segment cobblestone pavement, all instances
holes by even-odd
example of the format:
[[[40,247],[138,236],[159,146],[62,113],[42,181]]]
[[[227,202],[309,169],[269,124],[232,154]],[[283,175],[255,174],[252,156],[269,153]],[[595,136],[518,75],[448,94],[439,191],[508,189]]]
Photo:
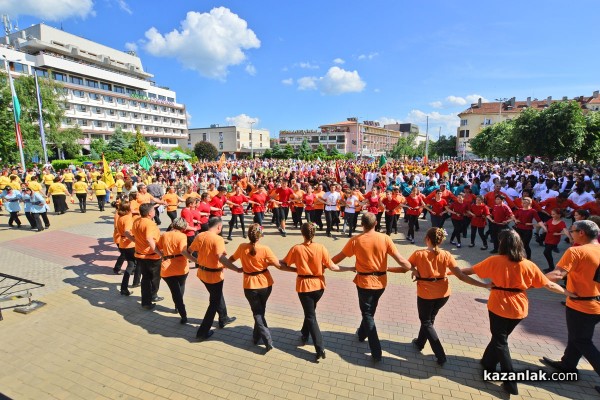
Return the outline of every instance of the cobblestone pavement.
[[[46,284],[44,288],[34,291],[34,298],[48,304],[27,316],[10,311],[15,303],[2,303],[4,320],[0,322],[1,395],[16,399],[84,399],[107,398],[180,399],[192,398],[261,399],[456,399],[508,398],[497,383],[484,383],[478,361],[490,337],[486,307],[487,291],[466,285],[451,277],[453,294],[435,322],[449,359],[443,369],[437,366],[428,345],[420,355],[410,345],[419,328],[416,307],[416,288],[408,275],[392,274],[375,317],[384,352],[382,363],[372,363],[367,343],[359,343],[354,333],[361,319],[351,273],[327,273],[327,290],[317,309],[328,357],[317,364],[313,362],[314,347],[300,344],[299,335],[303,312],[294,290],[295,275],[273,270],[275,283],[266,314],[276,349],[266,354],[263,346],[252,345],[252,314],[242,291],[241,276],[228,270],[225,281],[225,297],[230,314],[238,319],[204,343],[195,341],[195,332],[207,306],[208,294],[192,271],[188,279],[185,299],[190,319],[189,325],[180,325],[166,284],[161,284],[160,295],[166,297],[152,313],[141,309],[139,287],[130,298],[119,295],[118,287],[121,277],[111,273],[118,252],[112,242],[112,210],[101,213],[92,207],[85,215],[71,211],[61,216],[51,215],[52,228],[42,233],[7,229],[5,214],[0,219],[0,271]],[[562,297],[543,290],[530,290],[530,316],[519,325],[509,340],[516,369],[540,369],[539,357],[546,355],[560,358],[567,338]],[[599,380],[589,364],[582,359],[579,382],[519,384],[521,399],[598,398],[594,386]],[[300,231],[291,229],[284,240],[271,228],[263,240],[281,258],[293,244],[301,242]],[[489,255],[475,247],[457,249],[446,243],[463,267]],[[335,233],[333,238],[317,237],[335,255],[348,239]],[[417,247],[404,242],[404,234],[392,235],[401,253],[407,257]],[[239,231],[234,231],[234,240],[225,247],[231,254],[242,240]],[[540,248],[534,243],[534,261],[545,267]],[[418,244],[428,223],[423,221],[417,238]],[[342,265],[353,265],[347,259]]]

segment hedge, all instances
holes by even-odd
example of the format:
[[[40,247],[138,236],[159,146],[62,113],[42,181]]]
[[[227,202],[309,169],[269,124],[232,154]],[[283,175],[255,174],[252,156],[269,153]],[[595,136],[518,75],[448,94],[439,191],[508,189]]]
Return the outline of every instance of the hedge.
[[[78,160],[53,160],[51,163],[53,168],[55,171],[64,169],[68,168],[71,164],[77,166],[75,167],[79,167],[83,165],[83,162]]]

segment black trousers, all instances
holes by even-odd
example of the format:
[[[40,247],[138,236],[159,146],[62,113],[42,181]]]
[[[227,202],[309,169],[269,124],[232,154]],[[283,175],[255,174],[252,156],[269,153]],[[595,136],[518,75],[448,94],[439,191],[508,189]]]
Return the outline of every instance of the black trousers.
[[[463,238],[467,238],[468,229],[472,218],[468,217],[464,217],[463,230]]]
[[[155,223],[159,226],[161,225],[160,215],[160,211],[159,213],[158,208],[155,208],[155,214],[153,219]]]
[[[79,203],[79,207],[81,212],[86,212],[86,205],[87,195],[84,193],[76,193],[76,197],[77,197]]]
[[[595,327],[600,321],[600,315],[583,313],[570,308],[566,306],[566,320],[568,332],[568,339],[567,346],[561,361],[563,366],[567,369],[575,369],[581,357],[585,357],[592,366],[597,374],[600,375],[600,352],[595,346],[592,341]]]
[[[522,240],[527,257],[527,259],[531,259],[531,252],[530,243],[532,239],[533,234],[533,230],[531,230],[515,228],[515,230],[518,234]]]
[[[133,274],[133,285],[140,285],[141,271],[139,264],[136,262],[135,255],[135,248],[120,248],[119,250],[124,257],[127,262],[127,266],[123,274],[121,286],[121,291],[124,291],[128,289],[130,276]]]
[[[374,317],[377,307],[379,299],[384,292],[385,289],[364,289],[357,286],[359,305],[362,315],[362,321],[358,331],[359,339],[363,340],[367,337],[372,356],[376,358],[380,358],[382,354],[381,345],[378,336],[375,324]]]
[[[508,338],[517,325],[521,322],[521,319],[511,319],[502,317],[489,311],[490,329],[492,336],[491,340],[485,350],[481,361],[484,369],[488,371],[495,371],[499,362],[501,368],[501,372],[513,372],[513,367],[508,344]],[[516,382],[506,382],[510,385],[516,389]]]
[[[323,227],[322,217],[324,210],[325,209],[317,209],[313,210],[313,215],[311,218],[311,222],[312,222],[316,223],[320,230],[321,229],[322,231]]]
[[[52,194],[52,199],[54,207],[54,211],[57,213],[63,213],[67,211],[66,195],[64,194]]]
[[[418,225],[418,215],[409,215],[411,214],[407,215],[408,221],[408,230],[407,237],[408,237],[414,240],[415,230],[415,229]]]
[[[339,219],[338,212],[337,210],[329,211],[325,210],[326,226],[326,233],[329,234],[333,229],[333,225],[335,225],[337,220],[337,224],[339,224]]]
[[[545,244],[543,254],[548,264],[548,270],[554,270],[555,266],[553,258],[553,250],[557,248],[558,248],[558,246],[553,244]]]
[[[351,213],[345,212],[344,217],[345,223],[348,227],[348,233],[351,234],[356,230],[357,220],[358,214],[355,212]]]
[[[105,201],[106,196],[105,194],[103,195],[98,195],[96,196],[98,204],[99,209],[100,211],[104,211]]]
[[[239,219],[239,223],[240,221],[243,236],[245,236],[245,231],[244,214],[232,214],[231,218],[229,222],[229,232],[228,236],[231,236],[234,226]]]
[[[216,314],[219,314],[219,321],[223,322],[228,318],[226,304],[223,295],[223,287],[224,281],[221,281],[213,284],[203,282],[209,294],[209,305],[196,335],[198,337],[206,337],[212,326]]]
[[[464,219],[457,220],[453,219],[451,219],[453,226],[453,231],[451,235],[451,241],[455,239],[456,239],[459,244],[461,243],[461,237],[464,230],[465,223]]]
[[[15,222],[19,227],[21,226],[21,222],[18,216],[19,211],[13,211],[15,212],[10,212],[10,216],[8,221],[8,225],[12,227]]]
[[[152,298],[158,293],[161,276],[160,278],[161,259],[156,260],[144,259],[136,257],[136,263],[140,266],[141,276],[141,306],[152,305]]]
[[[298,294],[304,313],[304,321],[301,330],[302,337],[308,337],[310,335],[313,341],[316,353],[324,351],[322,335],[316,317],[316,310],[317,304],[324,292],[324,288],[319,290],[310,292],[299,292]]]
[[[253,340],[257,344],[261,338],[265,345],[272,345],[272,338],[265,318],[266,304],[272,290],[272,286],[258,289],[244,289],[244,295],[248,301],[253,314],[254,321]]]
[[[445,220],[443,216],[435,215],[431,214],[431,226],[433,227],[442,228]]]
[[[493,246],[493,250],[496,251],[498,250],[499,242],[498,238],[500,234],[500,232],[504,230],[509,229],[507,225],[499,224],[492,222],[490,224],[490,236]]]
[[[294,226],[300,226],[302,223],[302,217],[304,210],[304,208],[302,207],[295,207],[293,213],[293,220]]]
[[[184,302],[183,297],[185,290],[185,285],[188,274],[183,274],[185,275],[181,275],[166,277],[161,278],[165,281],[169,288],[171,293],[172,299],[179,314],[182,318],[186,318],[187,314]]]
[[[258,223],[261,226],[263,226],[264,216],[264,212],[255,212],[254,215],[253,221],[254,223]]]
[[[170,218],[171,222],[172,223],[177,217],[177,212],[176,210],[174,211],[168,211],[166,212],[168,217]]]
[[[305,210],[305,217],[306,221],[310,223],[310,222],[314,222],[315,216],[315,211],[314,209],[312,210]]]
[[[478,234],[482,241],[484,247],[487,247],[487,240],[484,231],[485,231],[485,227],[479,227],[471,226],[471,244],[473,244],[474,246],[476,235],[477,234]]]
[[[441,308],[446,304],[450,297],[435,299],[424,299],[417,296],[417,303],[418,313],[421,324],[420,330],[416,342],[416,344],[421,350],[427,341],[429,341],[432,350],[439,361],[446,361],[446,355],[438,336],[433,326],[435,318]]]
[[[387,234],[388,236],[391,235],[393,228],[395,215],[393,214],[389,214],[385,213],[386,235]]]
[[[69,193],[72,193],[73,191],[73,182],[66,182],[64,183]]]
[[[36,227],[36,223],[32,213],[28,211],[25,211],[25,215],[32,229],[35,229]]]
[[[42,213],[32,213],[33,218],[34,218],[36,223],[36,227],[39,231],[44,229],[44,225],[42,225],[42,219],[44,223],[46,228],[50,228],[50,223],[47,215],[47,211]]]
[[[378,212],[379,213],[375,214],[376,216],[376,223],[375,230],[379,232],[381,229],[381,219],[383,214],[382,212]]]
[[[121,269],[122,266],[126,260],[126,256],[123,253],[119,247],[119,255],[113,268],[113,272],[118,273]]]

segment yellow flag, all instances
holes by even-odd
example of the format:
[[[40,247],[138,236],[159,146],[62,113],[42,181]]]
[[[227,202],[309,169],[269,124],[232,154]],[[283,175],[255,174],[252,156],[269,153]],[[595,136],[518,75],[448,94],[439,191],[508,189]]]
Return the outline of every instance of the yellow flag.
[[[103,175],[102,180],[107,184],[108,188],[112,188],[115,184],[114,178],[113,177],[109,166],[103,154],[102,156],[103,171]]]

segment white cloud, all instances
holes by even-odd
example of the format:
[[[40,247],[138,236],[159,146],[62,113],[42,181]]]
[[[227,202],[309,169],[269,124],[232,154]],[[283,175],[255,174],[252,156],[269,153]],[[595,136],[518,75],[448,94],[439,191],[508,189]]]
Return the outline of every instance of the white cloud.
[[[377,120],[381,125],[400,123],[411,123],[419,125],[420,133],[425,135],[427,124],[427,117],[429,117],[429,132],[432,139],[437,139],[437,134],[441,126],[441,135],[456,135],[456,128],[459,126],[460,120],[456,114],[443,114],[436,111],[428,113],[417,109],[413,109],[404,118],[382,117]]]
[[[338,64],[340,65],[345,63],[345,60],[344,60],[340,58],[337,58],[333,60],[333,63]]]
[[[382,92],[381,91],[379,88],[375,88],[373,91],[373,92],[378,93]]]
[[[136,43],[132,42],[128,42],[126,43],[125,44],[125,48],[130,51],[137,51],[138,49],[138,47]]]
[[[339,67],[335,66],[329,69],[325,76],[321,77],[303,77],[297,80],[299,90],[315,90],[319,89],[324,95],[336,95],[353,92],[362,92],[366,86],[366,84],[360,77],[357,71],[347,71]]]
[[[300,90],[316,90],[317,88],[317,83],[319,79],[320,78],[312,77],[303,77],[297,80],[298,88]]]
[[[129,6],[125,0],[117,0],[117,2],[120,8],[124,11],[131,15],[133,13]]]
[[[186,118],[187,126],[191,126],[191,122],[192,116],[189,112],[186,111]]]
[[[429,103],[430,106],[434,108],[441,108],[443,107],[443,103],[440,101],[436,101]]]
[[[347,71],[336,66],[330,68],[326,75],[322,79],[320,86],[323,93],[326,94],[338,95],[344,93],[355,92],[359,92],[363,91],[367,84],[360,78],[358,71]]]
[[[318,69],[319,67],[318,65],[312,64],[309,62],[301,62],[297,64],[297,66],[303,69]]]
[[[366,54],[362,54],[358,56],[358,60],[367,60],[365,59],[371,60],[379,55],[377,52],[372,52],[374,53]]]
[[[447,104],[457,106],[462,106],[467,104],[467,102],[463,97],[451,96],[448,96],[445,100]]]
[[[249,75],[254,76],[255,76],[257,72],[255,67],[251,64],[248,64],[245,69],[245,70]]]
[[[281,84],[288,85],[292,85],[294,81],[293,80],[292,78],[287,78],[289,79],[285,79],[281,81],[283,83]]]
[[[250,128],[251,126],[250,122],[254,122],[253,123],[252,127],[257,128],[259,122],[259,118],[249,116],[245,114],[241,114],[233,117],[226,117],[225,119],[228,124],[233,126],[237,126],[245,128]]]
[[[469,104],[475,103],[481,98],[483,102],[488,102],[490,101],[478,94],[471,94],[464,97],[451,95],[442,100],[434,101],[428,104],[434,108],[438,108],[454,107],[465,106]]]
[[[213,8],[209,13],[187,12],[186,19],[181,22],[181,29],[172,31],[163,35],[154,26],[144,33],[146,38],[145,49],[151,54],[158,57],[174,57],[187,68],[197,71],[205,77],[223,80],[227,77],[229,67],[240,64],[246,60],[245,50],[260,47],[260,41],[252,30],[248,28],[247,22],[225,7]]]
[[[43,20],[58,21],[73,17],[83,18],[94,15],[93,6],[93,0],[0,0],[0,13],[10,15],[14,17],[26,15],[38,18]]]

